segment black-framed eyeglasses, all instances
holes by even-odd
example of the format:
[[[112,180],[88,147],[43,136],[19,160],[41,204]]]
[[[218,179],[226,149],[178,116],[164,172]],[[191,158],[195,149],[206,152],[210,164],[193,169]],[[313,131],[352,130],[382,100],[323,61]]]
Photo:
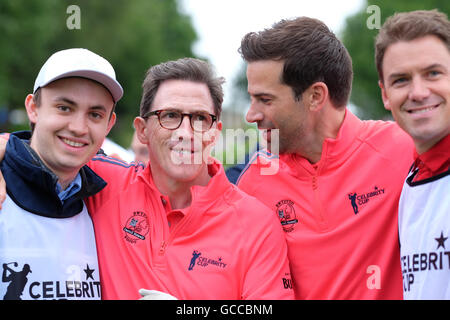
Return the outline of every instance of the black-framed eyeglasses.
[[[158,117],[159,124],[164,128],[170,130],[175,130],[179,128],[185,116],[189,117],[191,127],[193,131],[200,132],[205,132],[209,130],[217,119],[215,115],[200,111],[191,113],[184,113],[180,111],[176,110],[158,110],[149,112],[141,118],[145,119],[155,115]]]

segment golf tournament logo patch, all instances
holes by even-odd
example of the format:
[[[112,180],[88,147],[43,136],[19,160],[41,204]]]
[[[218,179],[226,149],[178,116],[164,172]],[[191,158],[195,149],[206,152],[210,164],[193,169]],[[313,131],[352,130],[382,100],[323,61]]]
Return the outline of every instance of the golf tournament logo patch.
[[[276,205],[276,212],[279,218],[284,231],[289,232],[293,231],[294,227],[298,222],[295,211],[294,206],[294,202],[290,200],[280,200]]]
[[[224,269],[227,265],[228,264],[224,262],[222,257],[218,257],[217,259],[212,259],[204,256],[203,257],[201,252],[197,250],[192,251],[192,255],[188,269],[188,271],[192,271],[196,265],[203,267],[207,267],[211,265],[220,268]]]
[[[378,188],[378,186],[374,186],[374,189],[368,192],[364,193],[360,193],[352,192],[348,194],[348,198],[352,207],[353,211],[355,215],[359,213],[361,209],[362,206],[368,203],[371,198],[386,194],[385,193],[385,189],[383,188]]]
[[[125,238],[129,243],[135,244],[139,240],[144,240],[149,231],[149,225],[148,221],[147,216],[144,212],[139,211],[135,211],[131,217],[127,221],[125,226],[122,230],[126,233]]]

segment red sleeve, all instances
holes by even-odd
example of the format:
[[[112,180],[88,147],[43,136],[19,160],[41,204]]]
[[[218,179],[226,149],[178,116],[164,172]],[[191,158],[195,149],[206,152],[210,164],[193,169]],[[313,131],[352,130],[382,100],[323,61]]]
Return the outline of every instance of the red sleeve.
[[[97,208],[98,208],[106,201],[110,198],[123,191],[144,169],[144,164],[132,162],[130,163],[110,157],[102,155],[98,155],[86,164],[107,183],[106,187],[96,194],[86,199],[86,204],[88,209],[91,214],[95,213]]]

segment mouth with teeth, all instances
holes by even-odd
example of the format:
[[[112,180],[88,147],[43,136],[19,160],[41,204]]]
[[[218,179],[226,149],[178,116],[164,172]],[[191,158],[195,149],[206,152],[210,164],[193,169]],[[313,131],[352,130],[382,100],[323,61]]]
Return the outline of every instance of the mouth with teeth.
[[[64,143],[72,147],[79,148],[80,148],[86,145],[85,143],[76,142],[72,140],[70,140],[66,138],[60,138]]]
[[[178,150],[174,150],[172,151],[176,152],[181,155],[189,155],[194,154],[194,151],[188,150],[180,149]]]
[[[187,149],[172,149],[172,152],[174,152],[180,156],[190,156],[196,153],[196,151],[195,150]]]
[[[431,111],[435,109],[440,105],[438,104],[434,105],[429,107],[417,108],[406,110],[408,113],[413,114],[420,114],[425,113]]]
[[[179,148],[171,148],[171,155],[173,163],[178,164],[176,165],[189,164],[189,165],[194,164],[200,163],[202,162],[201,151],[199,150],[188,148],[181,148],[177,147]]]

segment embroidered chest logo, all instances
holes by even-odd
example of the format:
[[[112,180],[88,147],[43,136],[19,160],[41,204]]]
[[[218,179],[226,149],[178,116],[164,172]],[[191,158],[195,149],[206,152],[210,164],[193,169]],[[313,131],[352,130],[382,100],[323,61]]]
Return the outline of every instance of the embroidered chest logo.
[[[294,206],[294,202],[290,200],[280,200],[276,205],[276,212],[279,218],[284,231],[289,232],[293,231],[293,230],[295,226],[298,222],[295,211]]]
[[[125,226],[122,230],[126,233],[124,239],[131,243],[135,244],[139,240],[144,240],[149,231],[149,225],[148,221],[147,216],[144,212],[139,211],[135,211],[131,217],[127,221]]]
[[[383,188],[378,188],[376,185],[373,190],[365,193],[359,194],[355,192],[356,193],[350,193],[348,194],[348,198],[351,204],[353,211],[355,215],[359,213],[361,209],[362,206],[368,203],[371,198],[386,194],[385,193],[385,189]]]
[[[192,251],[192,255],[188,269],[188,271],[192,271],[196,265],[203,267],[212,266],[214,266],[223,269],[228,265],[224,262],[222,257],[218,257],[217,259],[212,259],[204,256],[200,256],[203,254],[197,250]]]

